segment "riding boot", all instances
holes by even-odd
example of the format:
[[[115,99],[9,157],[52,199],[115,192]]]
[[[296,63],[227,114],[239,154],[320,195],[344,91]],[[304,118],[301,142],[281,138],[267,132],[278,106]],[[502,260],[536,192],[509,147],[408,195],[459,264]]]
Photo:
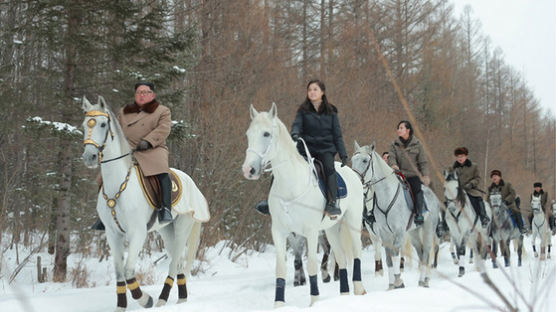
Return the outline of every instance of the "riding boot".
[[[512,213],[517,226],[521,234],[526,234],[527,230],[524,225],[523,222],[522,216],[520,211],[513,211],[512,209]]]
[[[267,200],[263,200],[259,202],[258,202],[255,207],[256,211],[263,215],[270,215],[269,209],[268,202]]]
[[[421,191],[415,195],[414,216],[414,223],[417,225],[422,225],[424,221],[423,214],[422,216],[422,211],[424,207],[424,195],[422,191]]]
[[[162,204],[158,211],[158,220],[160,224],[170,222],[174,219],[171,214],[171,201],[172,185],[170,177],[168,173],[158,174],[157,177],[159,180],[161,186],[162,198]]]
[[[485,228],[487,227],[490,220],[486,213],[484,202],[481,198],[478,202],[478,211],[479,217],[481,220],[481,224],[483,228]]]
[[[337,180],[336,173],[329,175],[327,182],[327,188],[328,200],[326,205],[325,210],[331,217],[335,217],[341,214],[341,211],[337,204],[336,200],[337,194]]]
[[[105,226],[104,225],[100,219],[99,217],[94,224],[91,227],[92,230],[96,230],[103,231],[105,230]]]

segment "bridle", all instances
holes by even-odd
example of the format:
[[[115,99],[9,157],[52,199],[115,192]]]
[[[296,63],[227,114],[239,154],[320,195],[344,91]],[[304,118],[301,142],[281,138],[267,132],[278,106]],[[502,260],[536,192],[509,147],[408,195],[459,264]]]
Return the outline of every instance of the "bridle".
[[[354,168],[353,169],[360,177],[360,179],[364,187],[369,188],[375,184],[382,181],[382,180],[386,179],[387,175],[375,181],[373,181],[374,173],[375,172],[373,162],[373,157],[372,153],[364,153],[369,156],[369,161],[367,165],[363,171],[361,172]],[[370,168],[371,170],[371,178],[369,181],[365,181],[365,177]],[[359,154],[364,154],[360,152],[356,152],[353,156],[355,156]]]
[[[273,171],[272,170],[272,168],[266,168],[270,165],[270,161],[269,156],[272,151],[275,150],[275,146],[277,145],[277,141],[275,138],[278,136],[275,136],[276,129],[278,129],[278,126],[275,120],[273,120],[273,125],[271,135],[271,140],[270,144],[268,144],[267,148],[261,153],[255,149],[250,147],[246,148],[246,153],[251,152],[261,158],[261,170],[265,172]]]
[[[102,116],[108,118],[108,124],[107,122],[108,129],[105,134],[104,141],[103,139],[102,145],[98,143],[91,138],[93,130],[97,122],[96,119],[90,119],[87,123],[88,130],[87,137],[83,142],[84,145],[93,145],[98,151],[99,156],[97,161],[100,163],[107,163],[116,160],[120,159],[129,155],[133,152],[129,152],[125,154],[112,159],[106,160],[102,160],[103,156],[103,151],[106,146],[106,142],[108,138],[108,134],[110,134],[112,141],[114,138],[114,134],[111,128],[111,119],[108,113],[96,110],[91,110],[86,113],[84,117],[95,117]]]

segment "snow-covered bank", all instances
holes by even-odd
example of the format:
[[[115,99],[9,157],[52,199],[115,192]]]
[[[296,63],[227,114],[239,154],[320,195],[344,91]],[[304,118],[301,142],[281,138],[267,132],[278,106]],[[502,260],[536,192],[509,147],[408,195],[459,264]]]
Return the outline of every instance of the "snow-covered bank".
[[[407,288],[386,292],[388,284],[387,277],[375,277],[373,268],[374,262],[374,248],[370,246],[364,250],[362,262],[363,283],[369,294],[362,296],[339,296],[339,282],[323,284],[319,275],[320,301],[309,308],[309,285],[293,288],[293,257],[289,256],[288,276],[286,290],[286,306],[276,311],[439,311],[494,311],[492,307],[454,283],[459,283],[502,307],[502,302],[486,284],[472,266],[467,264],[467,275],[457,279],[457,267],[452,263],[447,244],[443,244],[440,251],[439,264],[428,289],[417,287],[418,276],[416,259],[407,259],[405,272],[401,275]],[[177,305],[177,287],[172,288],[168,305],[152,311],[257,311],[273,309],[275,252],[270,245],[264,253],[248,253],[241,256],[234,263],[227,258],[229,252],[222,243],[206,251],[207,262],[202,264],[201,273],[188,279],[189,298],[187,303]],[[0,311],[57,311],[111,311],[115,308],[116,300],[112,260],[98,263],[98,259],[81,259],[79,255],[71,255],[70,260],[70,271],[81,265],[81,271],[86,270],[88,288],[76,288],[70,283],[36,283],[36,255],[22,270],[12,284],[7,283],[15,266],[15,254],[13,250],[6,250],[2,259],[0,290]],[[556,303],[555,256],[538,266],[539,262],[533,258],[530,241],[526,239],[524,260],[522,268],[516,268],[517,258],[514,252],[512,259],[512,267],[505,269],[530,303],[534,296],[540,296],[533,311],[552,311]],[[149,257],[142,258],[137,270],[144,280],[155,282],[151,285],[143,285],[142,289],[156,299],[161,291],[168,263],[168,259],[152,264],[163,254],[155,253]],[[519,302],[520,311],[528,310],[500,269],[493,269],[488,261],[488,273],[501,291],[508,295],[512,303]],[[128,294],[128,310],[139,310],[143,309]],[[43,264],[50,267],[54,258],[42,252]],[[540,282],[533,278],[537,269],[544,278]],[[20,255],[28,255],[28,250],[20,250]],[[532,291],[536,286],[543,291]]]

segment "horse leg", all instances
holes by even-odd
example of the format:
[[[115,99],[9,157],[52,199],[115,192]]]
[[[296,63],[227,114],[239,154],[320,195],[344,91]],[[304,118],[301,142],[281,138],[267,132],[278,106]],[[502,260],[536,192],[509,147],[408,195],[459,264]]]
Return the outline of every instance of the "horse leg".
[[[375,250],[375,276],[379,275],[383,277],[382,251],[381,253],[382,247],[382,243],[379,237],[375,236],[374,234],[370,234],[371,241]],[[373,232],[368,232],[371,233]]]
[[[457,246],[457,253],[459,266],[458,277],[462,277],[465,273],[465,263],[464,259],[460,259],[460,257],[463,258],[465,257],[466,247],[466,242],[462,241],[464,242],[461,242],[461,245]]]
[[[434,257],[433,268],[437,268],[438,264],[438,258],[439,248],[439,244],[437,244],[439,243],[435,244],[434,251]]]
[[[424,245],[421,240],[420,235],[421,230],[417,230],[417,232],[411,233],[410,236],[411,242],[417,253],[419,260],[419,270],[420,274],[418,284],[418,286],[423,287],[425,287],[425,264],[423,260],[424,258]]]
[[[117,303],[116,312],[125,311],[127,307],[126,284],[125,280],[124,259],[124,243],[123,236],[119,233],[107,227],[106,232],[107,241],[110,247],[111,252],[113,256],[116,276],[117,285]]]
[[[282,233],[274,226],[272,228],[272,236],[276,251],[276,269],[275,276],[276,274],[275,297],[275,308],[282,307],[285,303],[285,288],[286,266],[286,235]]]
[[[333,226],[325,230],[326,235],[330,243],[332,251],[334,252],[335,258],[339,268],[340,286],[340,293],[343,295],[349,294],[349,286],[347,281],[347,277],[346,260],[341,245],[339,228],[340,224],[338,223]]]
[[[550,259],[551,259],[551,244],[548,244],[547,258]]]
[[[328,283],[331,279],[330,275],[328,271],[328,261],[330,253],[330,246],[326,237],[324,233],[325,232],[321,232],[318,239],[319,243],[323,251],[323,257],[321,263],[320,270],[321,268],[321,275],[324,283]]]
[[[302,258],[304,249],[304,237],[292,233],[288,238],[289,241],[294,253],[294,267],[295,271],[294,278],[294,284],[293,282],[294,287],[302,285],[305,285],[306,281],[305,274],[303,268]]]
[[[146,227],[138,227],[134,228],[128,232],[129,243],[127,260],[125,266],[125,273],[127,286],[131,293],[133,298],[138,301],[139,304],[145,308],[149,308],[153,306],[153,299],[149,294],[143,293],[138,282],[137,282],[135,274],[135,268],[138,255],[145,241],[147,233]]]
[[[353,255],[353,273],[352,278],[354,289],[354,295],[363,295],[367,293],[362,283],[361,272],[361,253],[362,249],[361,234],[361,228],[356,228],[353,224],[361,224],[360,216],[351,216],[354,214],[348,210],[347,214],[344,218],[344,222],[348,222],[340,229],[343,233],[342,237],[344,240],[342,246],[346,246],[348,249],[350,245],[352,250],[347,250],[346,253],[348,255]]]
[[[469,264],[473,264],[474,258],[474,252],[472,248],[469,252]]]
[[[307,269],[309,277],[310,285],[311,306],[317,301],[319,297],[318,282],[317,276],[318,268],[317,254],[318,240],[318,232],[308,232],[306,236],[307,240],[307,248],[308,262]]]
[[[509,246],[509,242],[505,240],[501,240],[500,242],[501,254],[502,254],[504,259],[504,263],[505,267],[506,267],[510,266],[509,257],[510,253]]]
[[[403,280],[401,279],[400,262],[400,254],[399,249],[395,248],[394,247],[393,252],[394,256],[392,257],[392,261],[394,273],[394,279],[395,277],[394,284],[394,288],[404,288],[405,286]]]
[[[456,246],[452,239],[450,242],[450,251],[453,262],[456,265],[458,265],[459,260],[456,251]]]
[[[492,252],[491,259],[493,267],[494,268],[498,268],[497,259],[498,242],[494,241],[492,245]]]
[[[518,260],[518,266],[520,267],[522,264],[522,259],[523,241],[523,237],[522,235],[518,238],[517,242],[518,244],[517,248]]]
[[[176,277],[177,266],[174,262],[178,259],[181,259],[181,253],[177,253],[175,249],[177,247],[176,245],[174,233],[174,224],[170,224],[168,225],[158,230],[158,231],[162,238],[167,251],[170,255],[171,261],[168,274],[157,302],[155,307],[160,307],[165,305],[167,303],[170,291],[173,286],[175,275]],[[185,241],[184,244],[185,248]]]

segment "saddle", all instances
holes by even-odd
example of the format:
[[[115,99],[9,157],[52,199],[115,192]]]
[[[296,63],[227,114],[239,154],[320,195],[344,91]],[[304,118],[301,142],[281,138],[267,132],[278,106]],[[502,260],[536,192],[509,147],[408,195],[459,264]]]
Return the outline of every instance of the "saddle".
[[[154,209],[161,206],[162,200],[161,196],[162,196],[161,186],[157,177],[155,176],[149,176],[145,177],[142,170],[138,164],[134,166],[144,195],[151,208]],[[170,170],[170,175],[172,186],[172,207],[178,202],[182,195],[183,188],[180,181],[178,177],[173,170]]]
[[[325,198],[327,197],[326,192],[327,178],[324,173],[324,168],[322,162],[317,159],[313,159],[313,161],[317,174],[319,182],[319,186],[321,191]],[[347,190],[346,185],[344,180],[338,172],[335,172],[337,179],[337,199],[345,198],[347,195]]]
[[[402,186],[403,190],[404,197],[408,206],[409,210],[413,212],[413,208],[415,204],[415,199],[414,194],[411,188],[409,183],[408,183],[406,178],[401,171],[397,170],[396,169],[395,173]]]

